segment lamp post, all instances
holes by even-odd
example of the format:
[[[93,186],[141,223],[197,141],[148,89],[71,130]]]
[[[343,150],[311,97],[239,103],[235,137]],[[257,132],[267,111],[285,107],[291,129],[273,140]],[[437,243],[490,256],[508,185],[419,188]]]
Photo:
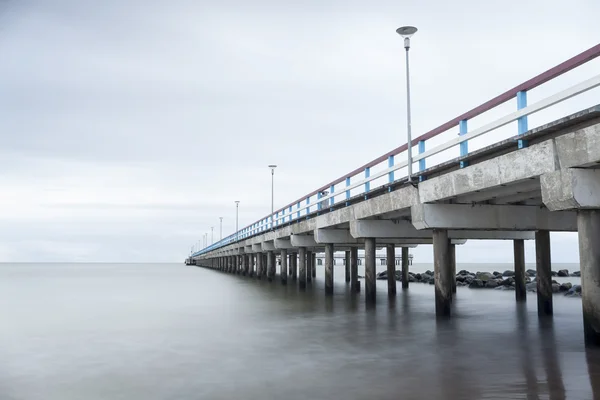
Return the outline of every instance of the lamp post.
[[[223,217],[219,217],[220,221],[220,240],[222,240],[222,227]]]
[[[214,242],[214,237],[213,233],[214,227],[211,227],[211,240],[210,244],[212,245]]]
[[[239,209],[239,205],[240,201],[235,201],[236,205],[236,241],[238,238],[238,221]]]
[[[271,195],[271,230],[275,229],[274,228],[274,172],[277,165],[272,164],[272,165],[267,166],[271,169],[272,180]]]
[[[407,165],[408,169],[408,181],[411,182],[412,168],[412,147],[411,124],[410,90],[409,59],[410,39],[412,35],[417,32],[417,28],[412,26],[404,26],[397,29],[396,31],[400,36],[404,38],[404,44],[406,56],[406,75],[407,97],[407,137],[408,143],[407,147],[408,163]]]

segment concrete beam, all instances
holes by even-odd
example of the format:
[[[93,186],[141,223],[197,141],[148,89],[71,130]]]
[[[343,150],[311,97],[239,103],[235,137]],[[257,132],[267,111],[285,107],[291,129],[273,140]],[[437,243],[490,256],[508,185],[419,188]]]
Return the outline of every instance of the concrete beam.
[[[454,203],[467,204],[495,199],[513,195],[517,193],[531,192],[537,189],[539,192],[539,181],[536,179],[527,179],[527,180],[509,185],[497,186],[487,189],[478,190],[459,196],[455,199]]]
[[[260,253],[264,250],[262,250],[262,246],[259,242],[258,244],[254,244],[252,245],[252,249],[254,253]]]
[[[600,162],[600,124],[597,124],[560,136],[554,139],[556,147],[557,157],[561,168],[592,166]]]
[[[417,243],[428,244],[432,243],[432,231],[427,229],[421,230],[416,229],[409,221],[401,220],[396,222],[389,220],[363,220],[361,221],[352,221],[350,225],[350,232],[354,237],[363,238],[374,237],[378,239],[378,243],[381,243],[381,238],[387,242],[386,238],[390,238],[423,239],[420,241],[415,241],[411,243]],[[534,239],[534,232],[498,231],[457,230],[456,230],[451,230],[447,233],[450,239],[482,239],[503,240],[526,239],[530,240]],[[393,241],[388,243],[401,244],[405,243]],[[404,242],[408,244],[412,242]]]
[[[356,204],[351,207],[354,209],[354,217],[357,219],[361,219],[368,218],[391,212],[396,212],[403,209],[408,209],[413,205],[419,204],[419,190],[413,186],[406,186],[393,191]]]
[[[359,243],[356,239],[350,235],[350,231],[347,229],[314,229],[314,239],[316,243],[327,244],[346,244]]]
[[[312,235],[300,235],[294,234],[290,236],[290,240],[293,247],[317,247],[317,244]]]
[[[245,250],[244,248],[245,253],[250,254],[250,253],[254,253],[253,246],[251,245],[247,246],[245,246]]]
[[[290,249],[294,248],[291,243],[291,240],[289,239],[275,239],[274,242],[274,247],[277,249]]]
[[[542,199],[545,205],[552,211],[579,209],[600,209],[600,170],[594,169],[582,169],[568,168],[542,175],[541,179],[542,195]]]
[[[261,243],[262,251],[274,251],[276,250],[275,246],[274,241],[266,241]]]
[[[562,231],[577,231],[576,212],[566,211],[551,212],[547,209],[534,206],[490,205],[431,204],[420,204],[411,208],[413,225],[418,229],[448,229],[487,230],[511,230],[532,231],[539,230]]]

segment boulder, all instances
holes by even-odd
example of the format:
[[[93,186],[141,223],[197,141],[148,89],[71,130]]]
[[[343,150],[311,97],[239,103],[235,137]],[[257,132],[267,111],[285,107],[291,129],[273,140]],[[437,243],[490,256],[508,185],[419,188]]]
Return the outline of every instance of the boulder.
[[[482,280],[478,279],[475,279],[469,284],[469,288],[482,288],[484,287],[484,283]]]
[[[502,276],[507,277],[511,277],[515,275],[515,272],[510,270],[507,270],[502,273]]]
[[[490,279],[490,280],[487,281],[485,285],[486,288],[494,288],[498,287],[498,282],[495,280]]]
[[[526,290],[529,291],[536,292],[537,290],[537,283],[533,282],[526,284]]]
[[[472,274],[468,271],[466,270],[462,270],[457,274],[462,275],[467,275]]]
[[[434,272],[429,270],[428,269],[425,273],[425,274],[433,276],[434,274]]]
[[[493,274],[495,276],[502,276],[502,274],[498,271],[494,271]]]
[[[499,284],[502,286],[511,286],[514,282],[514,278],[503,279]]]
[[[497,286],[497,287],[493,289],[496,290],[513,290],[514,292],[515,288],[511,286]]]
[[[536,275],[536,271],[531,269],[527,269],[529,270],[526,270],[526,275],[527,275],[531,277],[535,277]]]
[[[422,281],[426,283],[431,279],[433,278],[433,275],[431,274],[425,273],[421,275],[421,277]]]
[[[415,280],[420,281],[422,280],[422,275],[419,273],[418,273],[414,275]]]
[[[580,275],[580,271],[574,271],[571,275],[571,276],[576,277],[580,277],[581,273]]]
[[[387,279],[387,271],[382,271],[384,272],[381,272],[376,275],[376,279],[378,280],[382,280]]]
[[[552,292],[554,293],[558,293],[560,290],[560,285],[556,283],[553,283],[552,286]]]
[[[471,284],[475,278],[474,276],[470,275],[468,275],[465,279],[464,283],[469,284]]]
[[[435,282],[434,278],[433,277],[429,280],[429,284],[433,285]]]
[[[569,282],[567,282],[560,285],[560,290],[561,292],[565,292],[571,289],[572,288],[572,284]]]
[[[410,275],[409,274],[408,281],[411,282],[415,282],[416,280],[414,276]]]
[[[579,285],[575,285],[565,293],[565,296],[570,297],[571,297],[581,296],[581,286]]]
[[[457,283],[460,282],[461,282],[461,283],[465,281],[466,277],[466,275],[457,275],[455,278]]]
[[[477,272],[476,277],[476,279],[480,280],[484,282],[489,281],[487,280],[493,279],[493,275],[491,273],[487,272]]]
[[[568,277],[569,275],[569,271],[566,269],[562,269],[557,272],[557,276],[562,277]]]
[[[555,271],[551,271],[551,276],[554,277],[558,275],[559,274]]]

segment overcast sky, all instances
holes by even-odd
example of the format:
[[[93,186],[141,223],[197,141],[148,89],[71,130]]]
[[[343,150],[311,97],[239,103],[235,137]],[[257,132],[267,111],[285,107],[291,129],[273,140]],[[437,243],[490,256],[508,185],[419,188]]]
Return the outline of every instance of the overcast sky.
[[[240,226],[245,226],[270,212],[270,163],[277,163],[275,207],[283,205],[406,142],[404,52],[396,27],[409,24],[420,27],[412,42],[411,61],[414,136],[422,133],[598,43],[600,4],[597,0],[545,1],[377,1],[319,0],[296,2],[272,1],[0,0],[0,261],[99,261],[182,262],[192,246],[214,225],[214,239],[219,237],[219,216],[223,216],[223,235],[235,231],[235,200],[240,200]],[[512,242],[470,242],[457,251],[458,262],[511,262]],[[553,235],[553,260],[565,262],[578,262],[576,234]],[[596,74],[600,65],[591,63],[547,89],[548,94]],[[416,262],[432,261],[431,245],[412,250]],[[535,261],[533,243],[527,243],[527,262]],[[573,103],[572,112],[592,104]]]

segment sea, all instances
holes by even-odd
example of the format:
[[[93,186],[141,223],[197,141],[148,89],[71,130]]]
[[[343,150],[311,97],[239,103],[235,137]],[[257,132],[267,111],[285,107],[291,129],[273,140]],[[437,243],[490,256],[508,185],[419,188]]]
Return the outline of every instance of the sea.
[[[538,319],[535,293],[529,293],[526,303],[516,304],[514,291],[458,288],[450,319],[436,319],[433,285],[414,283],[405,291],[399,284],[396,298],[387,298],[387,281],[377,281],[377,303],[373,308],[365,306],[364,293],[350,294],[342,266],[335,266],[334,296],[325,296],[323,267],[318,267],[316,280],[303,292],[294,281],[282,286],[279,279],[269,282],[178,263],[168,264],[0,264],[0,400],[272,399],[600,399],[600,351],[583,346],[581,299],[554,294],[554,317]],[[457,264],[457,270],[502,272],[513,267],[509,264]],[[414,264],[410,269],[418,273],[433,268],[432,264]],[[554,264],[552,269],[579,270],[578,264]],[[579,278],[554,278],[578,284]]]

